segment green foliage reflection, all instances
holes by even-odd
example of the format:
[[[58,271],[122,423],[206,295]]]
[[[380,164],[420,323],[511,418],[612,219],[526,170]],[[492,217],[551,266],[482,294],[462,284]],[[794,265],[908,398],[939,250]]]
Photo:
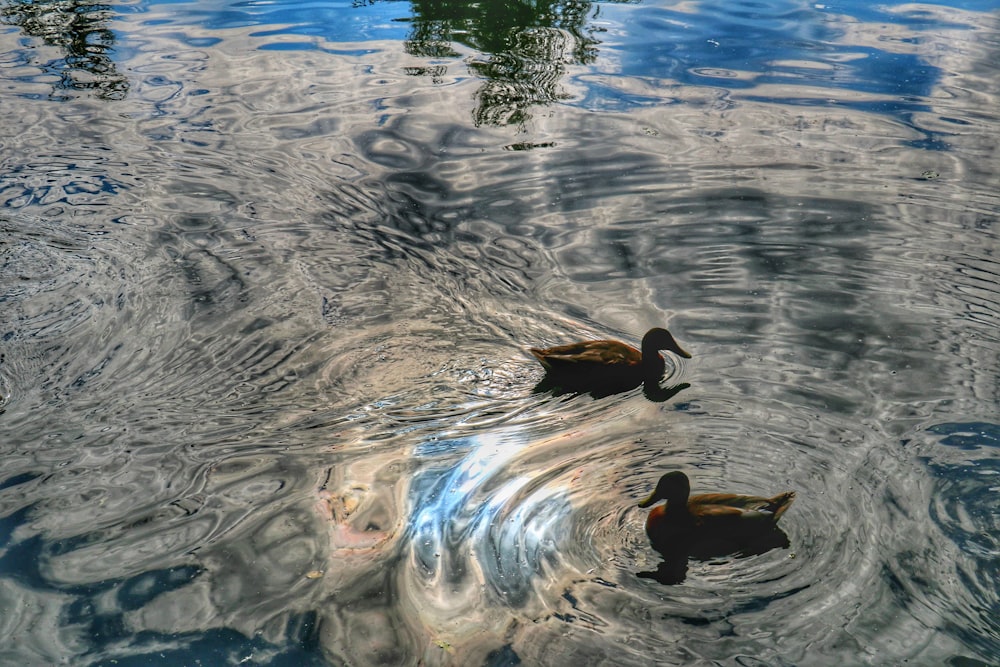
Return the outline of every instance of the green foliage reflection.
[[[110,5],[80,0],[9,0],[0,7],[0,16],[5,24],[18,26],[25,34],[39,38],[46,44],[61,49],[64,54],[63,58],[41,64],[44,69],[57,75],[60,79],[55,88],[65,90],[89,90],[102,99],[116,100],[125,98],[129,88],[128,80],[119,72],[110,56],[116,38],[108,25],[114,13]]]
[[[600,42],[594,35],[600,30],[587,22],[598,14],[598,4],[577,0],[483,0],[412,0],[412,29],[404,45],[408,53],[423,58],[455,58],[459,55],[452,44],[461,44],[479,52],[468,66],[485,82],[478,92],[474,119],[477,125],[522,125],[531,117],[530,110],[569,97],[558,85],[568,66],[589,64],[595,60]],[[415,69],[410,73],[434,75],[432,67]]]

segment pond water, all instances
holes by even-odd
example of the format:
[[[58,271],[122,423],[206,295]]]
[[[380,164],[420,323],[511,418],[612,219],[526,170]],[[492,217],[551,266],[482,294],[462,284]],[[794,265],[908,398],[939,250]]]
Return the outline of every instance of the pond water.
[[[1000,16],[995,0],[927,3],[673,2],[312,2],[0,0],[0,637],[0,663],[24,665],[591,665],[998,664],[1000,637]],[[781,522],[788,546],[691,560],[678,580],[664,581],[636,504],[668,470],[685,470],[695,492],[798,493]],[[670,360],[660,396],[638,389],[606,396],[534,390],[544,373],[526,349],[597,337],[636,342],[652,326],[668,326],[693,358]]]

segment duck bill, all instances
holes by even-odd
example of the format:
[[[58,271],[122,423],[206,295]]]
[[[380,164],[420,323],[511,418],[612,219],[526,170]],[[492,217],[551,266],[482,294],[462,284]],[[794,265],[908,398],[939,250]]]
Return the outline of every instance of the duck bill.
[[[678,355],[683,358],[688,359],[692,358],[692,355],[675,343],[675,348],[673,351]]]
[[[655,492],[637,504],[639,508],[647,508],[654,504],[658,500],[656,496]]]

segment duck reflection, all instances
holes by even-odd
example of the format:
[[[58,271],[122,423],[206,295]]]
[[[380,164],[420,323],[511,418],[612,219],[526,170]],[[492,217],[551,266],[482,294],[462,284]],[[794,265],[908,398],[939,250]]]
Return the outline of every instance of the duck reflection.
[[[790,544],[787,535],[775,524],[794,501],[795,491],[788,491],[769,498],[748,495],[713,493],[690,496],[690,481],[683,472],[673,471],[662,476],[652,494],[638,504],[640,508],[648,508],[665,499],[666,504],[653,507],[645,522],[645,529],[652,545],[664,558],[655,572],[642,572],[637,576],[654,579],[665,584],[678,584],[686,578],[688,559],[708,560],[728,555],[743,557],[762,554],[774,548],[787,548]]]
[[[546,370],[546,377],[533,389],[536,393],[545,391],[581,393],[588,392],[596,398],[627,391],[643,384],[646,398],[655,402],[665,401],[691,385],[686,383],[665,387],[659,384],[666,368],[665,359],[658,352],[665,349],[682,358],[692,358],[665,328],[652,328],[643,336],[641,350],[616,340],[590,340],[542,349],[532,347],[529,351]]]
[[[431,58],[455,58],[459,55],[452,47],[453,42],[463,44],[482,53],[468,66],[485,81],[477,94],[477,106],[473,113],[476,125],[521,125],[531,118],[529,109],[567,98],[558,84],[568,65],[591,63],[596,57],[599,41],[593,35],[597,30],[586,25],[593,3],[570,0],[543,0],[539,2],[475,2],[471,0],[413,0],[413,28],[405,44],[407,52],[416,56]],[[434,69],[413,71],[435,74]]]
[[[625,383],[595,388],[585,383],[578,385],[563,380],[555,379],[547,376],[533,387],[532,392],[537,393],[551,392],[555,395],[589,393],[594,399],[603,398],[618,393],[628,391],[642,385],[644,396],[652,402],[665,402],[692,385],[688,383],[682,383],[674,385],[662,386],[658,382],[640,380],[630,383]]]
[[[673,544],[653,543],[654,548],[663,558],[654,571],[638,572],[637,577],[653,579],[664,585],[680,584],[686,579],[689,560],[708,561],[728,556],[736,558],[745,558],[762,554],[777,548],[789,548],[790,544],[788,536],[781,528],[775,526],[756,535],[708,539],[697,536],[691,537],[687,541],[679,540]]]
[[[123,100],[129,89],[128,79],[119,73],[111,57],[115,40],[114,33],[108,26],[113,14],[111,5],[77,0],[13,0],[2,5],[0,12],[4,23],[18,26],[28,35],[42,39],[47,45],[60,48],[66,55],[41,66],[59,76],[58,90],[91,90],[98,98],[110,100]]]

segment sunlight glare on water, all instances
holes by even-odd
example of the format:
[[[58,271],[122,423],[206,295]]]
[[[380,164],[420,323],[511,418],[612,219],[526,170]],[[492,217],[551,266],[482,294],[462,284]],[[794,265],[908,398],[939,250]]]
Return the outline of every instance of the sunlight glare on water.
[[[0,80],[5,108],[0,148],[0,613],[5,664],[538,665],[993,664],[1000,653],[998,455],[999,264],[997,258],[1000,21],[995,3],[593,2],[126,2],[0,0]],[[665,559],[649,544],[639,503],[670,470],[685,471],[695,493],[798,494],[780,523],[785,538],[759,550]],[[692,359],[669,355],[661,385],[608,394],[553,390],[527,350],[587,339],[639,341],[650,327],[669,327]]]

